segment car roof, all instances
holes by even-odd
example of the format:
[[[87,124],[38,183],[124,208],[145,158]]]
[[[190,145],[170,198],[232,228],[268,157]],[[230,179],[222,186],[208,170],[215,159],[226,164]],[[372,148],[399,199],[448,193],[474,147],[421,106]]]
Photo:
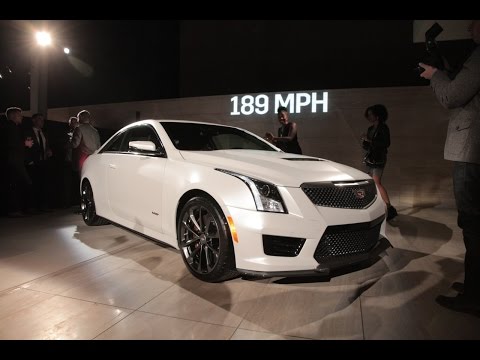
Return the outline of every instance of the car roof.
[[[233,126],[217,123],[208,122],[196,121],[189,120],[167,119],[146,119],[137,121],[134,122],[129,124],[122,128],[122,130],[125,129],[129,128],[138,124],[153,123],[151,122],[162,123],[172,123],[193,124],[199,124],[225,127],[239,129],[244,131],[248,131],[248,130],[241,128],[240,128]]]
[[[183,120],[164,119],[160,120],[155,120],[161,123],[165,122],[165,123],[169,122],[182,123],[203,124],[210,125],[224,126],[229,127],[233,127],[228,125],[217,123],[207,122],[201,121]]]
[[[134,126],[136,124],[153,122],[164,123],[173,123],[194,124],[200,124],[216,126],[220,126],[224,127],[235,128],[243,130],[247,130],[245,129],[234,126],[218,123],[199,121],[186,120],[172,119],[143,119],[145,120],[141,120],[128,124],[126,127]]]

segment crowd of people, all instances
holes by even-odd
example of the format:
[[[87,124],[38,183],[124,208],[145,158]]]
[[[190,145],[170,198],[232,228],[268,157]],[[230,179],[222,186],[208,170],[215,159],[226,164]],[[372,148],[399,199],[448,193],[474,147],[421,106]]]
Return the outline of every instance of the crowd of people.
[[[0,122],[0,166],[5,172],[1,178],[0,197],[1,210],[0,214],[10,217],[23,217],[43,212],[50,212],[55,207],[65,207],[78,206],[80,198],[79,193],[80,170],[86,158],[100,147],[100,137],[98,132],[91,123],[90,113],[85,110],[81,111],[77,117],[70,117],[68,125],[68,129],[60,141],[60,146],[52,146],[51,140],[44,128],[45,124],[45,116],[40,113],[33,114],[30,121],[25,122],[21,107],[9,107],[5,113],[5,119]],[[54,203],[52,193],[57,193],[61,203]],[[59,183],[61,188],[56,187]]]

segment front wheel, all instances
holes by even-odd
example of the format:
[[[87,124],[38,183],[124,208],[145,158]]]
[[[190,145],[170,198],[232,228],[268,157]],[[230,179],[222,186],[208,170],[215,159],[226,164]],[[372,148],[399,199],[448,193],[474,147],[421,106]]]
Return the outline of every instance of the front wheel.
[[[207,282],[219,282],[231,279],[239,275],[235,267],[235,256],[228,226],[224,215],[219,206],[212,200],[208,198],[199,196],[191,199],[182,208],[177,226],[177,234],[178,244],[181,251],[184,262],[191,273],[196,277]]]
[[[88,180],[84,180],[82,184],[81,193],[81,210],[83,219],[86,224],[90,226],[104,225],[109,223],[107,220],[97,215],[93,193],[91,186]]]

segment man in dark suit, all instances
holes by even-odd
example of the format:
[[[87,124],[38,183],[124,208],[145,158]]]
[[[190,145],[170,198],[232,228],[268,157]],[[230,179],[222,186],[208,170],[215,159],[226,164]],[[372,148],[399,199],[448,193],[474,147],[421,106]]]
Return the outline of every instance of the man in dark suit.
[[[465,274],[464,283],[456,282],[451,287],[460,293],[455,297],[438,296],[436,300],[439,304],[452,310],[470,313],[480,316],[480,45],[480,20],[473,20],[469,27],[473,40],[477,45],[473,52],[454,79],[450,79],[447,73],[436,68],[422,63],[418,64],[426,70],[421,73],[422,77],[431,80],[431,86],[437,98],[444,107],[453,110],[450,117],[444,152],[444,159],[454,161],[453,180],[455,198],[458,211],[458,225],[463,231],[463,236],[466,249],[465,258]]]
[[[30,209],[31,191],[31,187],[32,183],[25,166],[25,148],[31,148],[34,140],[24,137],[21,127],[23,117],[21,108],[16,107],[11,107],[6,110],[7,121],[6,126],[6,147],[7,173],[9,186],[8,193],[8,217],[24,217],[24,210]]]
[[[34,205],[37,210],[44,211],[49,211],[49,184],[50,164],[49,159],[52,155],[48,140],[43,130],[45,120],[43,114],[37,113],[32,116],[32,127],[26,131],[25,135],[33,140],[33,146],[27,150],[26,159],[27,170],[32,181],[33,189],[33,195]]]

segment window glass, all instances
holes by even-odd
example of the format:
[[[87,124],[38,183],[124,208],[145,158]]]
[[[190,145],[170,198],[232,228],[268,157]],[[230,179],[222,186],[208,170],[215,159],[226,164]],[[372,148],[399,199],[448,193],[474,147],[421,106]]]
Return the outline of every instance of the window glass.
[[[116,152],[125,151],[122,147],[122,143],[125,137],[125,132],[122,132],[118,134],[107,143],[103,149],[102,152]]]
[[[250,134],[240,129],[226,126],[195,123],[162,122],[161,124],[164,128],[176,148],[180,150],[209,151],[217,150],[240,149],[274,151],[279,151],[272,147],[269,143]]]

